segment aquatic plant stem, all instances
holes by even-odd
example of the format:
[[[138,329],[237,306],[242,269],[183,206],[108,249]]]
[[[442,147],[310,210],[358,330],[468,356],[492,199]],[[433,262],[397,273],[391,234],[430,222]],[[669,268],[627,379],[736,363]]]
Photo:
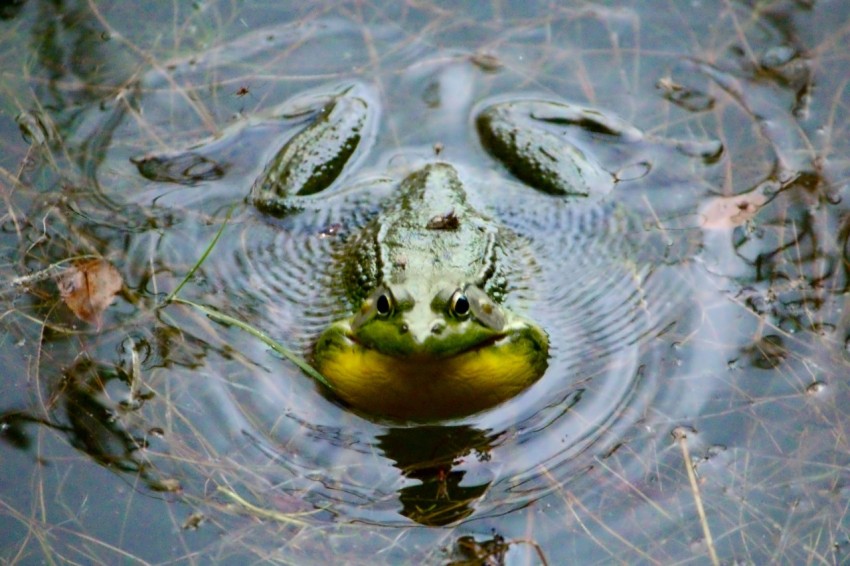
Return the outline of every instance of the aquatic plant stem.
[[[326,379],[315,369],[298,356],[277,342],[260,330],[253,327],[248,324],[206,306],[178,297],[173,297],[172,302],[188,305],[202,312],[210,318],[224,324],[234,326],[246,332],[262,341],[276,352],[290,361],[315,380],[318,381],[330,389],[333,389]]]
[[[199,258],[176,288],[167,296],[161,306],[166,306],[173,303],[178,303],[190,306],[202,312],[210,318],[224,324],[234,326],[259,339],[283,357],[291,362],[312,378],[332,390],[333,388],[324,377],[304,360],[260,330],[244,322],[203,305],[181,298],[178,294],[208,257],[221,236],[231,217],[236,205],[236,203],[229,208],[223,221],[215,235]]]
[[[227,225],[236,206],[234,203],[228,210],[224,220],[215,235],[206,248],[203,253],[178,285],[165,299],[165,305],[174,301],[180,291],[192,277],[197,270],[206,259],[218,241]]]
[[[677,441],[681,449],[686,469],[703,531],[711,561],[714,566],[719,566],[720,563],[716,551],[703,505],[699,487],[687,444],[687,432],[681,427],[677,427],[673,432],[673,436]]]

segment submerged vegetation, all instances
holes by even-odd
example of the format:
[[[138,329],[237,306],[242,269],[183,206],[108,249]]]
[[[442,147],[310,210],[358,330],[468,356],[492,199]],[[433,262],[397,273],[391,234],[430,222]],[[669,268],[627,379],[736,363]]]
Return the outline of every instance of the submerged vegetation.
[[[27,0],[0,7],[0,193],[3,199],[0,376],[0,561],[115,563],[239,561],[468,564],[596,562],[846,562],[850,547],[847,495],[850,443],[848,439],[848,226],[850,7],[841,2],[710,2],[683,8],[669,1],[537,3],[479,5],[476,9],[427,4],[306,3],[296,8],[212,2],[155,3],[144,27],[125,2]],[[338,243],[379,211],[378,200],[412,167],[436,156],[498,193],[493,210],[536,235],[538,261],[557,275],[512,280],[530,314],[550,333],[552,354],[546,375],[515,401],[464,419],[415,426],[357,414],[329,395],[324,378],[305,361],[312,339],[346,312],[321,258],[333,257]],[[594,121],[585,114],[533,115],[557,132],[578,128],[580,145],[608,172],[606,190],[631,216],[578,214],[553,206],[530,221],[512,213],[529,205],[510,166],[493,162],[475,135],[481,109],[513,98],[558,100],[600,110]],[[380,109],[351,167],[328,172],[344,214],[291,215],[288,207],[263,216],[253,206],[262,172],[277,152],[304,150],[304,135],[328,135],[308,121],[351,81],[369,86],[360,95]],[[619,267],[607,263],[607,251],[620,244],[631,251]],[[433,229],[450,230],[457,217],[447,210]]]

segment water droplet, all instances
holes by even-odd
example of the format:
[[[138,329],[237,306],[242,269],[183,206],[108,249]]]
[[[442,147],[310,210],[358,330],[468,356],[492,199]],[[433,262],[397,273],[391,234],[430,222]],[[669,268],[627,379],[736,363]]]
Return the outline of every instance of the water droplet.
[[[821,381],[816,381],[809,385],[806,389],[806,394],[811,395],[815,395],[820,393],[826,389],[826,383]]]
[[[159,427],[154,427],[148,430],[148,435],[158,438],[164,438],[165,434],[163,429]]]

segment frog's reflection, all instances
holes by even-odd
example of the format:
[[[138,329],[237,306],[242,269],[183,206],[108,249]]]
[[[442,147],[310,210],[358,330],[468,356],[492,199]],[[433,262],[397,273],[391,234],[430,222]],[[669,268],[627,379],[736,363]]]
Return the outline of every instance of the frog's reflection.
[[[64,433],[71,444],[98,463],[114,470],[135,474],[154,491],[170,490],[174,484],[145,456],[148,439],[139,434],[140,416],[134,415],[151,396],[151,392],[140,392],[133,379],[120,367],[82,359],[65,372],[58,411],[46,419],[21,411],[0,411],[0,439],[22,450],[30,449],[33,443],[27,430],[28,425],[44,425]],[[490,452],[500,435],[466,425],[446,426],[393,427],[376,437],[377,447],[410,482],[399,490],[400,514],[422,525],[439,526],[456,523],[471,515],[477,502],[484,496],[493,480],[489,465],[477,465],[490,459]]]
[[[473,460],[484,461],[489,459],[489,452],[497,436],[466,425],[454,426],[420,426],[412,428],[391,428],[384,434],[377,437],[378,446],[388,458],[392,459],[405,477],[420,483],[399,489],[399,499],[402,505],[401,514],[420,524],[435,526],[446,525],[462,520],[473,512],[475,502],[484,495],[492,481],[490,477],[480,478],[470,481],[467,470],[460,469],[463,464]]]

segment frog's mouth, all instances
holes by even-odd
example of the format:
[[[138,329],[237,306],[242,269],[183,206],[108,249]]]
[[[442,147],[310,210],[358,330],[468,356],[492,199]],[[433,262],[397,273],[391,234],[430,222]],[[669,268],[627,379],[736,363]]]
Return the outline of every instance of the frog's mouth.
[[[449,355],[433,355],[423,350],[403,356],[388,354],[366,346],[353,337],[345,324],[335,324],[323,333],[316,344],[313,359],[315,368],[330,382],[334,394],[357,410],[379,416],[419,422],[462,417],[487,409],[515,396],[541,377],[548,365],[548,339],[542,330],[532,325],[525,325],[507,332],[490,336],[466,349]]]
[[[390,358],[402,361],[408,361],[420,363],[438,362],[479,350],[499,345],[508,338],[506,333],[494,333],[479,338],[458,348],[434,348],[430,340],[405,347],[404,353],[395,352],[391,349],[386,350],[378,347],[373,347],[369,344],[359,340],[353,332],[349,331],[345,333],[344,338],[350,342],[352,347],[357,347],[367,350],[373,350]]]

